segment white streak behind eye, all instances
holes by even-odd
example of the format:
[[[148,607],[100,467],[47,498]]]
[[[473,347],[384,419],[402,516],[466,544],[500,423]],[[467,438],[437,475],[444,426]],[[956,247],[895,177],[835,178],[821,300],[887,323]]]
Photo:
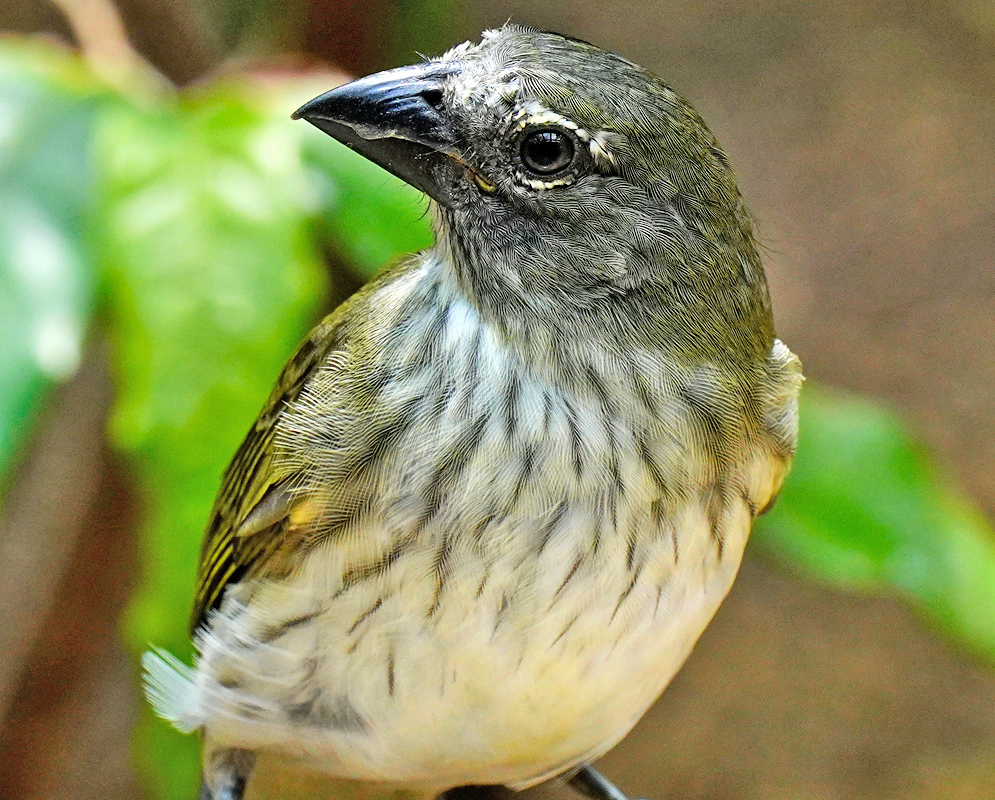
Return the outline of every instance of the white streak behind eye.
[[[593,159],[598,163],[602,165],[606,165],[617,166],[617,161],[614,155],[608,146],[610,140],[614,134],[606,131],[600,131],[593,133],[590,137],[589,147]]]

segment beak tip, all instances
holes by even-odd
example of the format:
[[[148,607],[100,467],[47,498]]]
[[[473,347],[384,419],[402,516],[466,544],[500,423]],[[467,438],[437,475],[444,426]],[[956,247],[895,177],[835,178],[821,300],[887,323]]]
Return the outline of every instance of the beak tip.
[[[311,100],[301,106],[291,114],[291,120],[309,119],[308,114],[314,101]]]
[[[315,119],[325,117],[328,109],[324,106],[336,90],[331,90],[313,98],[302,105],[291,115],[291,119],[296,120],[303,119],[313,123]]]

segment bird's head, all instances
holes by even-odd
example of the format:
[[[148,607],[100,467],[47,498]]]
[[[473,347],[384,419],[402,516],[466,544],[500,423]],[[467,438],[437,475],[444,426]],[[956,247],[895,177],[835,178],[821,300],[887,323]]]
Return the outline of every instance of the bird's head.
[[[469,296],[511,335],[528,335],[532,321],[553,321],[577,335],[592,331],[636,338],[694,360],[767,356],[773,337],[766,283],[747,214],[727,158],[695,110],[661,80],[632,62],[582,41],[510,24],[483,34],[480,44],[463,43],[437,59],[364,77],[313,99],[295,113],[426,193],[438,203],[437,242]]]

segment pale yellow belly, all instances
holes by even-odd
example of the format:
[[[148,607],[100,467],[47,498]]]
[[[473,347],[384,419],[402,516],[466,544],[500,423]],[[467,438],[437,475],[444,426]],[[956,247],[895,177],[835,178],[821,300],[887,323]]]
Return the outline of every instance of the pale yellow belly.
[[[254,595],[250,607],[203,644],[196,715],[215,746],[255,749],[295,761],[304,769],[336,776],[442,788],[467,783],[499,783],[523,787],[602,754],[626,734],[673,677],[732,584],[751,521],[744,503],[736,501],[725,511],[721,547],[704,510],[694,505],[673,520],[681,536],[661,536],[642,547],[638,570],[622,538],[602,543],[597,553],[578,554],[578,541],[552,541],[533,562],[512,559],[486,565],[468,557],[451,566],[440,593],[432,550],[409,552],[382,577],[337,594],[333,586],[342,566],[318,552],[293,582]],[[334,597],[311,619],[280,629],[280,621],[311,614],[317,598]]]

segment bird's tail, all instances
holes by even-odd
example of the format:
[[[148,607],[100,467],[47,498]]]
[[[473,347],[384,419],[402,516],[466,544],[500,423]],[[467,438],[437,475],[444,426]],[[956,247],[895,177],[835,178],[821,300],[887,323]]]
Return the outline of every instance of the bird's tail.
[[[200,727],[202,723],[198,709],[199,704],[194,670],[166,651],[159,649],[143,653],[142,662],[144,673],[143,678],[146,696],[157,715],[169,721],[182,732],[189,733]],[[202,789],[201,798],[205,797]],[[206,800],[211,800],[209,793]]]

